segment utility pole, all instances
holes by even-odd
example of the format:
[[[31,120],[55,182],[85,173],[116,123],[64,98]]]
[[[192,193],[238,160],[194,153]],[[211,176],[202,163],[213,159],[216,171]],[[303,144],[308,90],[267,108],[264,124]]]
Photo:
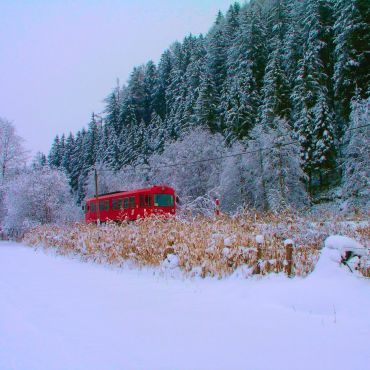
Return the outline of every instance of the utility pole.
[[[95,194],[96,202],[97,220],[97,224],[99,227],[100,223],[100,207],[99,203],[98,186],[98,175],[96,167],[95,168],[94,172],[95,182]]]

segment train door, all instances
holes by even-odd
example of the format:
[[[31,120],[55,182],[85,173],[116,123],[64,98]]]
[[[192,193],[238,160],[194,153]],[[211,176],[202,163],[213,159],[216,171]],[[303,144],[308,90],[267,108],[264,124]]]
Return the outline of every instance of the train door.
[[[131,195],[128,199],[129,199],[129,217],[131,220],[135,220],[138,218],[139,214],[139,208],[138,210],[139,205],[138,203],[135,195]]]

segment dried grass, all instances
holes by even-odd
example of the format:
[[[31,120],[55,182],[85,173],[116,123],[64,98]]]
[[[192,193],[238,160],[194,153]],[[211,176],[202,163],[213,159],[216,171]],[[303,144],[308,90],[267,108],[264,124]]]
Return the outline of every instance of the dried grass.
[[[363,226],[336,220],[330,222],[303,218],[288,212],[280,215],[272,214],[264,215],[251,212],[244,212],[234,217],[223,215],[216,220],[204,217],[182,219],[178,218],[148,218],[134,222],[120,224],[110,223],[99,226],[94,225],[76,224],[62,227],[47,225],[36,227],[24,236],[24,241],[30,245],[56,249],[57,253],[65,255],[76,254],[85,260],[90,260],[100,263],[122,266],[126,261],[132,261],[139,266],[160,266],[168,255],[176,255],[178,259],[178,267],[189,276],[195,275],[225,277],[238,270],[246,276],[255,271],[258,263],[261,274],[276,273],[282,272],[287,263],[284,242],[288,238],[294,240],[295,246],[293,254],[293,270],[295,276],[305,276],[312,271],[319,257],[319,252],[323,244],[323,240],[330,234],[340,234],[350,236],[366,245],[370,237],[370,229],[367,223]],[[366,276],[370,276],[370,267],[364,263],[359,270]],[[264,235],[263,245],[257,245],[256,235]],[[256,259],[258,247],[260,252],[260,258]]]

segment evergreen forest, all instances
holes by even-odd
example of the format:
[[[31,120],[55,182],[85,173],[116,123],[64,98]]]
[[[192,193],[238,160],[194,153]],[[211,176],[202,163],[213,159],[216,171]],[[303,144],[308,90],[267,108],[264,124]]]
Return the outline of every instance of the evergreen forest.
[[[159,180],[173,185],[173,169],[156,177],[155,165],[184,164],[176,171],[184,171],[183,184],[191,177],[196,181],[201,178],[207,184],[185,195],[201,195],[217,188],[227,200],[230,189],[236,189],[242,202],[253,203],[257,208],[272,209],[268,191],[269,184],[280,184],[281,194],[296,192],[291,204],[306,198],[308,203],[317,202],[332,190],[339,187],[352,196],[361,197],[369,186],[369,150],[370,2],[366,0],[253,0],[246,4],[233,3],[225,14],[220,12],[206,35],[187,35],[182,42],[175,42],[164,52],[157,64],[150,59],[146,64],[134,67],[125,85],[114,86],[106,98],[104,113],[92,114],[87,126],[76,133],[57,135],[46,159],[52,168],[63,169],[78,203],[88,194],[92,170],[96,167],[112,174],[135,173],[135,181],[148,184]],[[187,171],[186,163],[199,159],[219,158],[218,167],[213,163],[203,167],[201,177]],[[266,190],[266,196],[257,193]]]

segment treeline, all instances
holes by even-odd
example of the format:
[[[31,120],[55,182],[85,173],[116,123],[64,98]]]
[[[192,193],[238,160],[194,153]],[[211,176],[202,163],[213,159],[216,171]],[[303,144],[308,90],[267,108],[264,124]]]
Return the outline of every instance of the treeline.
[[[346,146],[351,139],[348,132],[349,125],[356,126],[353,117],[360,117],[365,124],[367,119],[358,107],[364,111],[369,94],[370,36],[370,3],[366,0],[267,0],[251,2],[242,6],[235,2],[224,16],[221,12],[206,36],[187,36],[181,43],[177,42],[164,52],[157,66],[153,61],[134,68],[126,86],[116,86],[105,100],[106,104],[103,117],[93,114],[87,128],[73,134],[57,136],[48,155],[49,166],[65,169],[78,202],[82,200],[86,193],[89,172],[96,163],[117,172],[128,167],[148,166],[152,162],[151,158],[164,152],[169,144],[185,137],[188,132],[201,128],[213,134],[222,135],[223,142],[230,151],[238,145],[251,147],[251,139],[257,140],[256,133],[263,135],[279,132],[280,125],[289,138],[299,142],[300,165],[304,172],[289,173],[291,177],[300,176],[310,196],[337,183],[344,175],[343,157],[348,163],[356,158],[346,157]],[[269,143],[275,145],[277,139]]]

